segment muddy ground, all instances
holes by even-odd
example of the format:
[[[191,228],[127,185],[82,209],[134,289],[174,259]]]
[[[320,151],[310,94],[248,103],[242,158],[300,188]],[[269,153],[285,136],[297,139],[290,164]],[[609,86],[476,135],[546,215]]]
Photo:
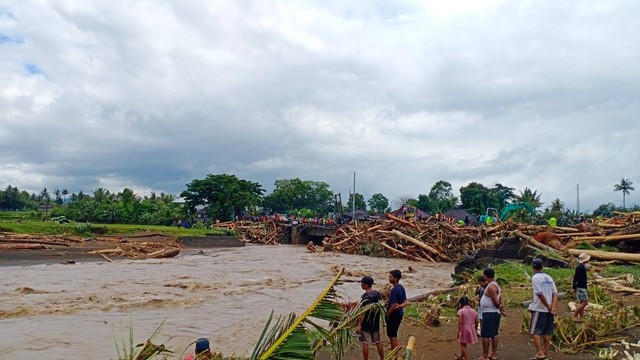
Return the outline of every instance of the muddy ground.
[[[401,326],[399,340],[399,344],[406,344],[410,335],[416,337],[416,344],[413,357],[414,360],[450,360],[454,359],[454,354],[460,354],[460,347],[456,339],[457,324],[453,321],[436,328],[426,328],[421,325],[414,325],[407,321]],[[508,309],[509,316],[501,321],[501,330],[499,338],[499,343],[498,359],[525,360],[535,355],[535,351],[528,335],[521,331],[523,315],[523,309]],[[591,358],[592,354],[587,353],[571,355],[554,352],[550,356],[556,360],[586,360]],[[470,346],[470,359],[476,359],[482,355],[482,345],[478,344]],[[351,360],[362,359],[361,349],[353,347],[344,359]],[[370,350],[370,359],[379,359],[373,346]],[[389,348],[388,338],[382,334],[385,350]],[[567,309],[562,311],[561,316],[570,316]]]

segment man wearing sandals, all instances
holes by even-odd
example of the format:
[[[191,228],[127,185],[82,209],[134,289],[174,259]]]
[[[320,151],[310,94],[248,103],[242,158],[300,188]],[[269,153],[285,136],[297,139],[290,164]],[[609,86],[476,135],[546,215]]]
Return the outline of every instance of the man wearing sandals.
[[[534,274],[531,279],[533,290],[533,302],[528,306],[531,313],[530,333],[536,349],[536,355],[529,360],[543,360],[549,358],[550,341],[554,331],[554,316],[557,311],[557,304],[558,300],[557,289],[555,283],[551,277],[543,272],[543,260],[535,258],[532,263]]]

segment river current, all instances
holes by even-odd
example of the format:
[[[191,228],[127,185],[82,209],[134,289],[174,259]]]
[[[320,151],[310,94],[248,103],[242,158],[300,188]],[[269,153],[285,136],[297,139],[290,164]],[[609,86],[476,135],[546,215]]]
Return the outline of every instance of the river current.
[[[243,248],[186,250],[176,258],[156,260],[77,263],[73,265],[51,264],[0,267],[0,359],[117,359],[116,344],[128,343],[130,324],[137,344],[143,342],[164,322],[156,344],[168,341],[166,345],[179,354],[198,337],[209,337],[213,350],[227,354],[249,355],[271,310],[278,314],[294,311],[298,314],[309,306],[336,274],[337,268],[346,267],[346,273],[338,289],[345,302],[357,300],[362,292],[358,282],[363,275],[373,275],[377,286],[387,285],[387,271],[397,268],[403,271],[403,283],[410,297],[451,284],[452,264],[419,263],[398,259],[386,259],[334,253],[308,253],[303,246],[269,246],[251,245]]]

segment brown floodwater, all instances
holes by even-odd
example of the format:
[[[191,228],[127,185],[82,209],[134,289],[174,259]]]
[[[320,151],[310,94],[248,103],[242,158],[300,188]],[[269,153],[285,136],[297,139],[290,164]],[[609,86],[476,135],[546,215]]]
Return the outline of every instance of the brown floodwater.
[[[165,321],[156,344],[168,340],[167,346],[180,354],[196,337],[208,337],[214,350],[228,354],[249,355],[271,310],[278,314],[294,311],[299,313],[312,303],[340,267],[345,267],[347,271],[338,290],[346,301],[357,300],[362,292],[358,282],[361,276],[371,274],[379,285],[387,284],[387,271],[397,268],[405,272],[402,280],[410,297],[450,284],[453,265],[410,262],[402,259],[385,259],[333,253],[308,253],[303,246],[255,246],[227,249],[187,250],[176,258],[156,260],[78,263],[74,265],[56,264],[0,267],[0,358],[77,359],[97,358],[117,359],[115,342],[128,341],[130,323],[133,328],[135,343],[143,342]]]

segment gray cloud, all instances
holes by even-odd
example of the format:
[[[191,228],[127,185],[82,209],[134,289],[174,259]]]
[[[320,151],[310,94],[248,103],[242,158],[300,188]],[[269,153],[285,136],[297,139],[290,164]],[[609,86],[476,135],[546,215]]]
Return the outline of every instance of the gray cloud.
[[[520,189],[526,186],[538,189],[547,204],[557,196],[573,208],[576,183],[581,185],[583,211],[605,202],[621,202],[612,189],[622,176],[640,183],[639,153],[634,147],[639,136],[640,48],[635,35],[640,33],[639,5],[629,1],[555,2],[462,1],[453,3],[400,1],[304,2],[260,2],[247,6],[231,1],[137,2],[45,3],[13,0],[0,14],[0,92],[0,182],[35,191],[43,186],[89,191],[98,186],[178,193],[192,179],[223,171],[259,182],[269,189],[277,178],[298,177],[329,182],[336,191],[348,193],[354,169],[358,174],[358,190],[367,196],[379,191],[391,198],[404,194],[426,193],[439,178],[449,180],[456,189],[474,180],[489,185],[498,182]],[[639,202],[632,192],[627,203]]]

